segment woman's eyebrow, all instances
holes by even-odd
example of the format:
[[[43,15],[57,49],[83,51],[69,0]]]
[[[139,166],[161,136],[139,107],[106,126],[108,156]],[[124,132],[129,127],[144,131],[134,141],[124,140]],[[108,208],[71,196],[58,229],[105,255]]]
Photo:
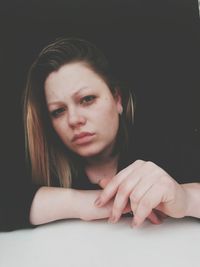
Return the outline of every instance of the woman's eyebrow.
[[[81,92],[82,91],[87,90],[85,89],[89,89],[89,87],[87,86],[83,86],[85,87],[82,87],[72,94],[72,97],[74,97],[78,96]],[[46,104],[49,106],[52,105],[58,105],[64,103],[61,101],[53,101]]]
[[[89,89],[89,87],[87,86],[83,86],[85,87],[82,87],[72,95],[75,96],[76,96],[80,94],[80,92],[86,90],[84,89]]]
[[[64,102],[58,101],[55,101],[47,103],[48,106],[53,105],[59,105],[63,103]]]

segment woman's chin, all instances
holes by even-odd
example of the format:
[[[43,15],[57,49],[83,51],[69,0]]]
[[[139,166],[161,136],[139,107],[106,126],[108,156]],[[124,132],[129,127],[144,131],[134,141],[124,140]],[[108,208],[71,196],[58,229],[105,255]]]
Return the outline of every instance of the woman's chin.
[[[97,155],[101,154],[102,151],[98,149],[85,148],[81,148],[83,149],[80,149],[76,151],[73,151],[76,153],[80,156],[84,158],[89,158],[99,156]]]
[[[89,158],[97,156],[99,153],[91,152],[81,152],[77,153],[78,155],[84,158]]]
[[[84,146],[80,146],[73,149],[74,152],[78,155],[83,158],[92,158],[98,160],[107,158],[112,152],[113,148],[113,144],[109,145],[106,146],[105,143],[95,143],[88,145]]]

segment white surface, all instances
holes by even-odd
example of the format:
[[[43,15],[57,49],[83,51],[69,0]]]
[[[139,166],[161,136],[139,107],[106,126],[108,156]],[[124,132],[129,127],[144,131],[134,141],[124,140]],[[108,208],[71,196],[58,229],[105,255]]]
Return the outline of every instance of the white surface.
[[[180,220],[167,219],[163,224],[156,226],[146,222],[143,227],[136,229],[130,227],[131,218],[124,218],[115,225],[109,224],[105,221],[85,222],[77,220],[71,220],[54,223],[27,230],[20,230],[7,233],[0,233],[0,267],[37,267],[58,267],[62,266],[71,267],[127,267],[132,266],[136,267],[140,266],[165,267],[186,267],[200,266],[200,221],[193,219],[178,219]]]

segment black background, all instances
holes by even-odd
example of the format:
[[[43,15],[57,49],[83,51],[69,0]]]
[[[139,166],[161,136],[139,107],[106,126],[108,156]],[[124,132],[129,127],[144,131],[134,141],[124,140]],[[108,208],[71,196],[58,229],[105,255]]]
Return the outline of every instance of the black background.
[[[199,53],[199,24],[198,1],[176,0],[172,1],[162,0],[158,1],[136,0],[117,0],[99,1],[95,0],[25,1],[11,0],[13,1],[1,1],[1,63],[2,67],[1,76],[1,142],[2,168],[2,179],[11,180],[16,179],[19,183],[19,177],[24,178],[24,139],[23,135],[21,95],[24,89],[28,68],[40,50],[50,41],[62,36],[75,36],[90,40],[105,52],[119,78],[127,82],[134,90],[136,97],[136,114],[135,123],[141,148],[141,158],[151,158],[153,151],[162,152],[162,144],[168,135],[179,144],[180,152],[187,147],[194,158],[199,155],[197,149],[200,142]]]

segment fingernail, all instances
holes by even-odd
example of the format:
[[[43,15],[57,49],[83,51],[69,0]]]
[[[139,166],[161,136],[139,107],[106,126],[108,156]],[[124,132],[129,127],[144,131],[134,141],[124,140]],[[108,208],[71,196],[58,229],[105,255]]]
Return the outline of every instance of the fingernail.
[[[162,219],[157,219],[156,224],[160,224],[164,222],[163,221]]]
[[[134,221],[131,223],[131,227],[134,228],[136,225]]]
[[[115,223],[117,220],[118,219],[114,216],[111,216],[108,220],[109,223]]]
[[[100,198],[99,196],[95,201],[95,203],[94,201],[95,206],[99,207],[102,203],[101,199]]]
[[[139,228],[139,225],[135,223],[132,223],[131,227],[132,225],[132,228]]]
[[[139,225],[137,221],[136,220],[135,218],[132,222],[131,227],[134,228],[140,227],[139,226]]]

